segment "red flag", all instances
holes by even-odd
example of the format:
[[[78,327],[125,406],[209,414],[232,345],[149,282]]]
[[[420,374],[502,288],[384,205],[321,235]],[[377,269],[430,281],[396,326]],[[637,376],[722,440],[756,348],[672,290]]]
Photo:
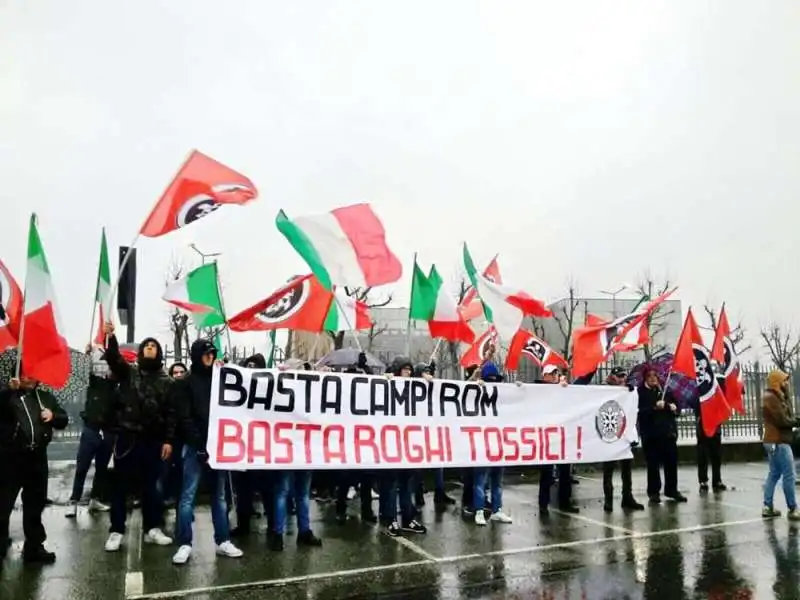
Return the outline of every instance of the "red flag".
[[[690,308],[687,315],[685,323],[675,351],[672,372],[681,374],[696,381],[700,410],[700,416],[704,432],[708,437],[713,436],[717,429],[730,415],[730,408],[713,370],[710,353],[703,343],[701,335]]]
[[[460,359],[461,366],[465,368],[474,365],[480,365],[485,361],[488,356],[488,352],[489,348],[496,345],[497,341],[497,333],[493,326],[486,330],[468,349]]]
[[[528,331],[524,330],[519,330],[512,340],[506,360],[506,370],[514,371],[518,369],[519,363],[522,356],[526,356],[537,363],[541,367],[552,365],[556,366],[560,369],[564,370],[568,369],[568,363],[561,355],[553,350],[547,343]]]
[[[459,311],[463,319],[467,321],[475,319],[483,315],[483,306],[474,287],[470,287],[467,291],[459,307]],[[483,272],[483,277],[494,283],[499,284],[503,283],[499,268],[497,261],[497,256],[495,256]]]
[[[724,378],[724,393],[730,407],[740,414],[745,414],[743,388],[740,365],[731,338],[731,330],[723,303],[718,322],[710,357],[719,364],[721,373]]]
[[[333,299],[333,293],[325,289],[312,274],[295,278],[265,299],[229,319],[228,324],[232,331],[260,331],[280,329],[290,329],[313,332],[322,332],[326,318]]]
[[[150,214],[140,231],[141,235],[149,237],[158,237],[185,226],[209,214],[224,204],[244,204],[256,198],[257,191],[253,183],[246,177],[194,149]]]
[[[19,327],[22,315],[23,301],[22,291],[14,278],[3,262],[0,259],[0,352],[13,347],[17,346]]]

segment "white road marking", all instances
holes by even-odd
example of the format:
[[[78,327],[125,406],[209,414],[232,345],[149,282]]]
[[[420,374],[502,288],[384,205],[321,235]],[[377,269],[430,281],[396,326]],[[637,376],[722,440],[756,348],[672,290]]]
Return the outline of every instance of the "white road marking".
[[[144,593],[144,589],[143,572],[141,570],[142,542],[142,517],[140,511],[134,510],[128,519],[127,524],[128,534],[125,542],[127,546],[126,557],[125,594],[125,598],[135,597]]]
[[[392,539],[402,546],[410,550],[416,554],[422,557],[427,561],[438,562],[439,559],[405,537],[399,536],[390,538]]]
[[[624,534],[631,535],[637,535],[636,531],[631,529],[609,523],[577,514],[573,514],[556,509],[550,508],[550,512],[565,516],[576,520],[581,521],[595,525]]]
[[[175,598],[184,598],[190,596],[237,590],[285,586],[300,583],[357,576],[416,567],[433,566],[483,558],[545,552],[553,550],[570,548],[636,539],[646,539],[665,536],[699,532],[713,529],[746,525],[763,522],[761,517],[750,519],[651,532],[636,532],[629,534],[519,548],[438,558],[433,560],[424,560],[354,569],[259,581],[213,586],[129,596],[127,600],[153,600]]]

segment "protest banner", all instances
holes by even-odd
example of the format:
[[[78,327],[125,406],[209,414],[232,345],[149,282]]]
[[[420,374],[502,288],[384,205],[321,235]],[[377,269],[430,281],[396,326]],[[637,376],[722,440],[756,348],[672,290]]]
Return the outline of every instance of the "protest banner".
[[[630,443],[636,441],[637,395],[624,387],[499,384],[373,376],[326,372],[247,369],[229,364],[214,367],[207,448],[212,468],[235,470],[268,469],[359,469],[500,466],[600,462],[631,458]]]

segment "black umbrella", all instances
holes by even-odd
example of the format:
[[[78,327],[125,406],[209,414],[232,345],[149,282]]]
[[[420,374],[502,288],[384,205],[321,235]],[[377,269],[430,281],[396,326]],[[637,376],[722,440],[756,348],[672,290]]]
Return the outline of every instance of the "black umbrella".
[[[326,366],[334,370],[357,366],[360,352],[357,348],[342,348],[330,352],[318,361],[317,366]],[[384,371],[386,367],[384,363],[369,353],[365,352],[367,367],[374,373]]]

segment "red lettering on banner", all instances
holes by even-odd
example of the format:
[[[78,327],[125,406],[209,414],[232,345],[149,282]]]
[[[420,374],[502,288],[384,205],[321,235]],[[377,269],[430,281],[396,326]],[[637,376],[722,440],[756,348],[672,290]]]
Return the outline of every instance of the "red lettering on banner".
[[[452,454],[452,443],[450,429],[449,427],[444,427],[446,443],[446,457],[445,461],[449,463],[453,461]]]
[[[517,428],[513,427],[503,427],[503,445],[507,448],[505,449],[511,448],[511,453],[506,453],[503,458],[507,461],[515,461],[519,459],[520,453],[520,449],[519,444],[516,439]]]
[[[335,458],[339,464],[347,464],[344,440],[345,440],[345,431],[343,426],[339,425],[331,425],[325,428],[323,435],[323,457],[326,464],[330,464]],[[338,434],[338,449],[334,450],[332,447],[332,440],[333,434]]]
[[[552,426],[544,428],[545,445],[544,448],[544,458],[547,460],[556,461],[560,459],[560,455],[556,453],[551,452],[551,435],[557,435],[559,431],[559,427]]]
[[[418,443],[412,443],[411,438],[412,433],[417,434],[422,433],[422,427],[415,425],[405,426],[403,433],[403,443],[405,451],[405,458],[409,463],[416,464],[425,461],[424,447]],[[428,429],[426,428],[426,434]]]
[[[279,464],[290,464],[294,462],[294,456],[293,445],[291,437],[285,436],[282,434],[286,431],[292,431],[294,424],[289,422],[279,422],[274,424],[273,429],[273,438],[275,444],[284,446],[286,451],[285,456],[281,456],[273,457],[274,463]]]
[[[297,430],[303,432],[303,441],[306,464],[312,464],[312,449],[311,438],[313,432],[322,430],[322,426],[317,424],[309,423],[298,423],[294,426]]]
[[[243,429],[241,423],[235,420],[221,418],[218,422],[218,431],[216,453],[216,461],[219,463],[233,463],[241,461],[245,455],[245,444],[242,439]],[[228,455],[224,454],[224,448],[226,444],[235,444],[237,448],[236,454]]]
[[[385,462],[390,463],[402,463],[401,434],[399,426],[389,425],[381,427],[381,451]],[[389,439],[389,433],[394,439],[393,441]],[[390,454],[390,448],[395,452]]]
[[[424,427],[424,436],[426,453],[425,458],[426,462],[447,462],[446,456],[445,434],[449,433],[449,428],[438,426],[435,430],[438,443],[438,447],[434,446],[432,438],[433,429],[429,427]]]
[[[537,432],[536,428],[528,427],[520,429],[520,435],[523,446],[527,446],[531,449],[529,454],[523,454],[519,457],[520,461],[531,461],[537,459],[537,442],[536,438]]]
[[[484,445],[486,457],[489,462],[496,462],[502,460],[503,456],[503,439],[499,428],[495,427],[488,427],[483,430]]]
[[[566,459],[566,439],[565,430],[564,426],[559,428],[560,436],[560,452],[562,460]]]
[[[475,435],[481,432],[481,427],[467,426],[469,427],[461,426],[460,431],[467,434],[469,438],[470,454],[470,461],[475,462],[477,458],[477,453],[475,439]]]
[[[368,425],[355,425],[354,430],[355,459],[357,464],[362,464],[362,448],[367,448],[371,450],[373,454],[375,464],[379,464],[381,460],[380,452],[375,440],[376,433],[373,427]]]
[[[247,462],[252,463],[256,462],[256,458],[263,458],[264,464],[271,464],[271,437],[270,424],[265,421],[251,421],[248,423],[247,442]],[[256,432],[263,429],[264,437],[264,444],[263,448],[259,449],[256,442]]]

